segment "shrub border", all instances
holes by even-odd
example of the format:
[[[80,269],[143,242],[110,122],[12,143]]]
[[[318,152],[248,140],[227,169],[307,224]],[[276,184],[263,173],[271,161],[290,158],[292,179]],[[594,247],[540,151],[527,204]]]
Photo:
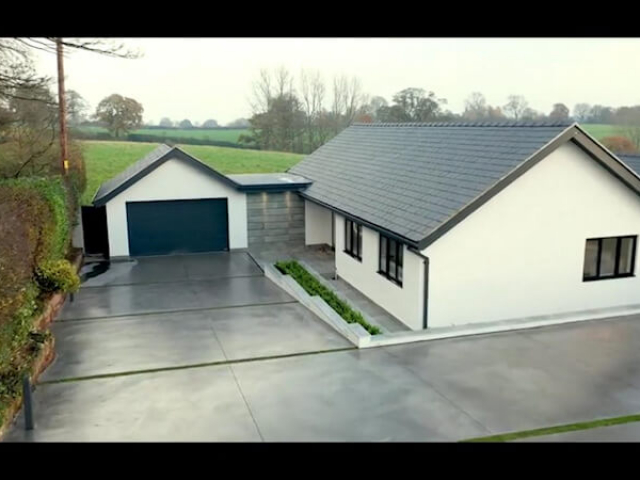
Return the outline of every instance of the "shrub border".
[[[380,328],[367,322],[359,311],[352,309],[350,305],[331,290],[324,285],[294,259],[287,261],[279,261],[274,264],[275,268],[285,275],[289,275],[311,296],[318,296],[324,300],[337,314],[349,324],[356,323],[360,324],[370,335],[378,335],[383,333]]]
[[[63,293],[60,292],[49,295],[42,309],[33,320],[33,327],[36,332],[43,333],[50,333],[48,328],[62,308],[67,295]],[[50,334],[43,344],[40,350],[34,357],[31,365],[29,368],[30,377],[32,384],[36,383],[39,377],[49,366],[55,358],[55,338]],[[3,420],[0,424],[0,441],[15,421],[16,417],[22,406],[22,392],[20,395],[7,405]],[[81,252],[77,251],[72,251],[70,261],[77,273],[83,265],[83,256]]]

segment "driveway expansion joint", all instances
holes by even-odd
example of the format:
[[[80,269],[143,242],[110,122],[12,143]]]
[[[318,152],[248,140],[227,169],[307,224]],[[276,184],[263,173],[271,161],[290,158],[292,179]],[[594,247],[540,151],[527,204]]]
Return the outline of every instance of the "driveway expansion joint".
[[[319,355],[347,351],[357,350],[357,348],[352,346],[325,350],[278,355],[234,359],[183,365],[179,366],[163,367],[148,369],[117,372],[84,376],[57,379],[38,382],[38,385],[45,385],[94,380],[108,378],[156,373],[171,371],[220,366],[248,363],[262,361],[285,359],[296,357]]]
[[[253,307],[283,305],[297,303],[294,299],[290,301],[266,302],[249,304],[231,305],[216,307],[198,307],[185,309],[167,310],[152,311],[148,312],[130,313],[107,316],[93,317],[62,318],[54,320],[56,323],[69,322],[92,321],[97,321],[109,319],[125,318],[129,317],[148,316],[189,312],[217,310],[249,307]]]

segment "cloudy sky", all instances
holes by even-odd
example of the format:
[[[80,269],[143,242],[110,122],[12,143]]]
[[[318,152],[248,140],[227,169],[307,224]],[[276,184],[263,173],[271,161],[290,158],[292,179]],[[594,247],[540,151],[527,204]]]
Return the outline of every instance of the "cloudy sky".
[[[407,87],[420,87],[448,100],[448,108],[455,112],[462,111],[465,97],[473,91],[483,92],[491,105],[504,105],[509,94],[523,94],[532,108],[549,113],[554,102],[563,102],[571,108],[578,102],[616,106],[640,103],[640,64],[634,60],[640,58],[640,39],[608,38],[527,39],[349,38],[134,38],[121,40],[129,47],[140,51],[144,56],[135,60],[115,59],[83,52],[71,53],[66,62],[67,86],[83,95],[93,109],[103,97],[115,93],[133,97],[144,105],[146,121],[157,123],[164,115],[176,120],[188,118],[193,122],[213,118],[223,124],[251,114],[249,103],[252,82],[256,79],[261,68],[286,67],[297,75],[301,69],[319,69],[328,83],[336,73],[359,76],[366,93],[390,98],[396,92]],[[40,73],[55,75],[55,56],[41,52],[35,60]]]

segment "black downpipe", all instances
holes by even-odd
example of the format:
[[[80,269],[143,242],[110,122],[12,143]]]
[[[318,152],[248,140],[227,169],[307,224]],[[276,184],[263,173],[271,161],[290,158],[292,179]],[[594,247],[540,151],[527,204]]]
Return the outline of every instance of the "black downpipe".
[[[407,247],[410,251],[423,259],[424,271],[423,298],[423,329],[427,330],[428,326],[428,294],[429,272],[429,266],[430,262],[429,258],[417,250],[411,247]]]

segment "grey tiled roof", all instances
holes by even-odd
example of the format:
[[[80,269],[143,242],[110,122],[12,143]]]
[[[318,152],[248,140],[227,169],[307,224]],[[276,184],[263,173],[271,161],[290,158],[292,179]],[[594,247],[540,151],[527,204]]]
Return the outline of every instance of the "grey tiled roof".
[[[616,154],[616,156],[624,162],[628,166],[638,175],[640,175],[640,155],[636,154]]]
[[[479,123],[445,123],[357,124],[348,128],[288,171],[312,179],[313,183],[305,192],[305,196],[331,206],[416,243],[421,241],[443,223],[569,127],[571,122],[483,122]]]
[[[170,151],[172,150],[172,147],[164,144],[159,145],[159,146],[144,157],[131,165],[126,169],[111,179],[103,183],[99,188],[94,197],[94,202],[98,201],[112,192],[117,189],[126,182],[146,168],[161,158]]]

